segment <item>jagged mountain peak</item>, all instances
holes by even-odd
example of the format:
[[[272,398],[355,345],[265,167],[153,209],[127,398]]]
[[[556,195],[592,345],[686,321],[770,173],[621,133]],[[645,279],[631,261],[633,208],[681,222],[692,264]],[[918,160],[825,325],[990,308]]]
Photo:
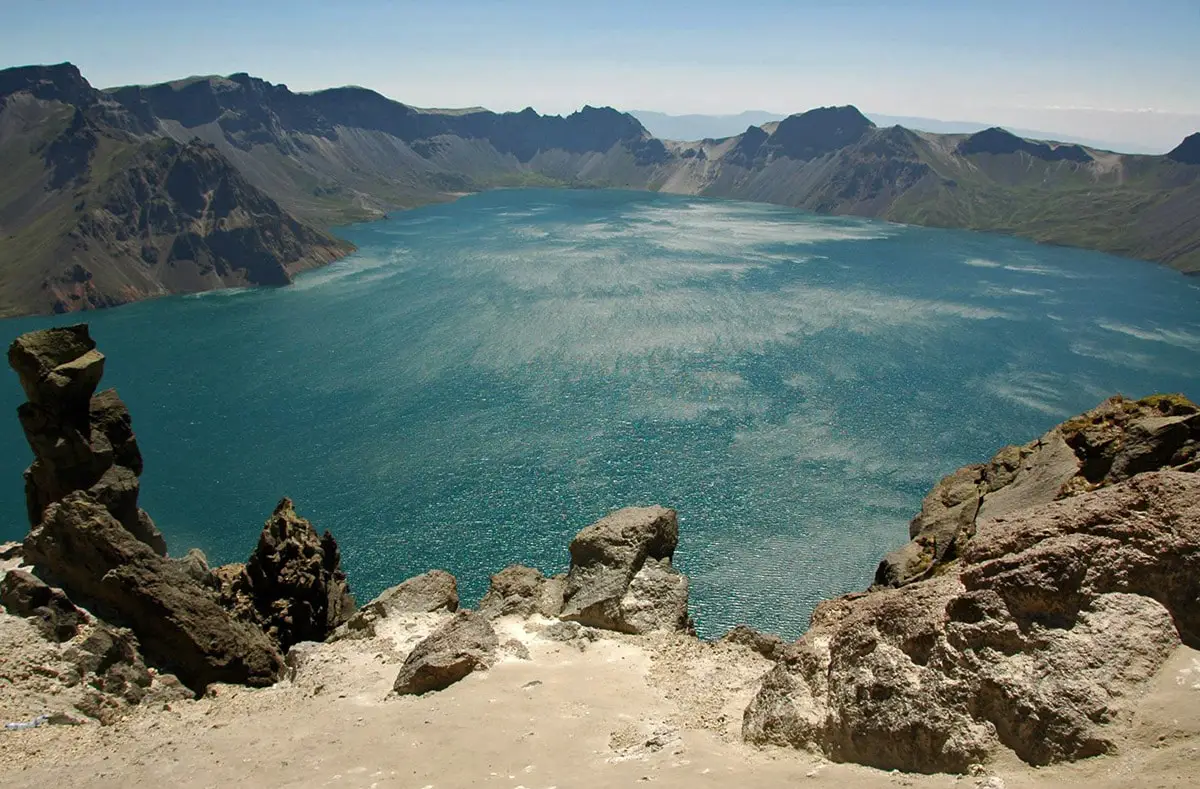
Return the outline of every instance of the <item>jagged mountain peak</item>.
[[[1003,154],[1024,153],[1044,161],[1061,161],[1086,162],[1092,160],[1092,156],[1082,147],[1076,144],[1061,144],[1053,145],[1043,142],[1027,140],[999,127],[992,127],[970,135],[959,144],[958,150],[962,155],[983,154]]]
[[[92,103],[98,93],[83,76],[78,67],[68,61],[58,64],[25,66],[0,70],[0,99],[18,92],[30,92],[35,98],[72,104]]]
[[[857,142],[876,126],[853,105],[816,108],[800,114],[794,114],[780,121],[771,135],[770,145],[789,158],[806,160],[818,157]]]
[[[1170,151],[1166,156],[1171,160],[1186,164],[1196,165],[1200,165],[1200,131],[1190,135],[1183,140],[1180,145]]]

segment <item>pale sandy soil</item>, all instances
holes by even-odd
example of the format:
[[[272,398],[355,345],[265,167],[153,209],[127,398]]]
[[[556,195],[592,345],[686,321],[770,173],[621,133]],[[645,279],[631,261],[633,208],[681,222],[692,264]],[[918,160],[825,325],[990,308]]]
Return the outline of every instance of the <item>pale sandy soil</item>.
[[[501,641],[512,636],[528,646],[532,661],[509,655],[489,671],[476,674],[442,692],[420,697],[395,697],[388,692],[406,652],[440,620],[436,614],[387,619],[379,638],[300,648],[293,657],[296,676],[262,691],[220,685],[212,697],[141,710],[116,725],[49,726],[23,731],[0,731],[0,785],[11,787],[409,787],[416,789],[476,786],[536,789],[623,786],[706,787],[724,786],[933,787],[1180,787],[1200,784],[1200,654],[1182,647],[1140,706],[1119,754],[1041,771],[1004,758],[971,776],[915,776],[833,763],[802,752],[746,746],[738,736],[742,711],[768,662],[741,647],[709,645],[678,635],[632,637],[609,634],[563,643],[543,636],[543,621],[500,620]]]

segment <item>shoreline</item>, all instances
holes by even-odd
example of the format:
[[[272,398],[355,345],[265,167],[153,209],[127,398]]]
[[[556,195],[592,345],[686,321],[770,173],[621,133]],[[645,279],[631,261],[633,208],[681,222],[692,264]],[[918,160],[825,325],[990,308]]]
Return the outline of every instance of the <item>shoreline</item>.
[[[391,218],[396,214],[456,202],[462,198],[489,192],[530,190],[609,191],[668,195],[684,198],[694,198],[722,203],[734,202],[782,208],[799,214],[822,218],[848,218],[898,227],[977,234],[992,237],[1018,240],[1039,246],[1080,251],[1108,256],[1116,259],[1150,265],[1174,272],[1185,278],[1200,279],[1200,269],[1189,271],[1179,269],[1160,261],[1129,256],[1106,250],[1031,238],[1025,235],[995,230],[978,230],[967,227],[948,225],[919,224],[851,213],[824,213],[782,203],[644,188],[573,185],[555,186],[495,186],[467,192],[450,192],[439,195],[450,199],[433,199],[402,207],[389,208],[378,215],[343,224],[311,223],[316,227],[332,234],[340,241],[352,243],[335,232],[339,228],[371,224]],[[241,289],[286,288],[293,282],[283,285],[234,285],[197,291],[148,295],[110,306],[74,310],[63,313],[45,312],[24,312],[0,316],[0,322],[29,318],[43,318],[60,315],[75,316],[99,310],[107,311],[142,302],[228,290]],[[320,270],[358,252],[355,247],[326,261],[294,270],[292,276]]]

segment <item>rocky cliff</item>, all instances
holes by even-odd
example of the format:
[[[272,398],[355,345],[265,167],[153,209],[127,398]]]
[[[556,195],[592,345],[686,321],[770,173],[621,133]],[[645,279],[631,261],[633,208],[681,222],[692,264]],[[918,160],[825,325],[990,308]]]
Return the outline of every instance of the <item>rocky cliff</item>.
[[[752,200],[916,224],[994,231],[1162,262],[1184,271],[1200,271],[1200,170],[1192,137],[1166,156],[1123,155],[1084,147],[1023,139],[999,128],[968,135],[944,135],[875,126],[853,107],[818,108],[723,139],[685,142],[656,140],[632,115],[588,106],[565,117],[516,112],[423,110],[355,86],[301,94],[243,73],[97,91],[69,64],[0,70],[0,162],[9,174],[0,190],[0,315],[106,306],[155,295],[243,284],[279,284],[297,271],[329,261],[350,248],[316,228],[379,217],[389,210],[452,199],[461,193],[501,186],[619,187]]]
[[[75,67],[69,65],[15,69],[0,73],[0,161],[7,167],[0,197],[0,316],[33,312],[64,312],[110,306],[153,296],[249,284],[268,285],[289,283],[293,274],[323,264],[347,253],[352,247],[295,218],[247,180],[217,149],[192,139],[177,141],[162,137],[155,120],[130,110],[88,85]]]
[[[614,730],[607,752],[618,762],[682,745],[685,729],[740,735],[747,743],[798,748],[829,760],[918,773],[976,773],[1010,756],[1037,767],[1115,753],[1144,725],[1148,693],[1187,694],[1161,675],[1200,646],[1200,408],[1179,395],[1110,400],[1027,445],[1004,448],[987,464],[966,467],[937,484],[912,525],[913,544],[884,560],[876,587],[818,605],[808,631],[793,644],[740,626],[714,644],[696,639],[688,614],[688,580],[671,563],[680,537],[676,511],[659,506],[619,509],[580,531],[569,546],[567,572],[553,577],[517,564],[495,574],[476,611],[460,609],[455,578],[438,569],[404,581],[357,611],[333,535],[317,533],[286,498],[274,509],[246,563],[211,569],[197,550],[175,559],[136,503],[140,459],[130,417],[113,390],[93,395],[105,361],[83,325],[22,335],[8,353],[29,399],[19,414],[36,457],[28,475],[31,530],[23,544],[0,548],[0,679],[7,683],[0,710],[29,716],[28,727],[95,720],[118,725],[149,702],[175,711],[198,693],[220,699],[226,685],[283,685],[252,702],[260,715],[279,715],[278,703],[310,705],[331,681],[362,706],[366,686],[391,698],[421,696],[416,715],[453,714],[463,695],[447,706],[424,700],[521,661],[552,672],[594,649],[603,655],[587,672],[610,672],[594,698],[617,698],[626,720],[654,701],[613,691],[613,683],[639,683],[643,665],[676,710],[672,722]],[[520,685],[519,694],[543,684],[540,678]],[[521,740],[550,733],[535,726]]]

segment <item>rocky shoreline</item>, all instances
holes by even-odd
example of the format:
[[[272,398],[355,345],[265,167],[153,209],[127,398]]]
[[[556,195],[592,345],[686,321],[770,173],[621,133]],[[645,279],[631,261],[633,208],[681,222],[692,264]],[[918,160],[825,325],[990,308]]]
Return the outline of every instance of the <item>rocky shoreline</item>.
[[[300,697],[306,705],[332,682],[350,695],[434,705],[443,692],[458,700],[477,677],[570,665],[573,654],[606,656],[588,671],[619,677],[614,660],[650,666],[628,674],[628,691],[646,680],[675,709],[673,725],[614,730],[609,751],[647,755],[701,730],[756,748],[781,746],[805,752],[784,756],[916,773],[970,774],[986,764],[1023,763],[1031,768],[1119,753],[1165,671],[1200,644],[1200,410],[1184,397],[1114,398],[1022,447],[1005,447],[989,463],[963,468],[936,484],[910,527],[912,542],[882,560],[872,589],[819,604],[807,633],[793,643],[740,626],[715,643],[697,639],[688,612],[688,579],[671,564],[680,537],[675,511],[664,507],[622,508],[584,529],[571,541],[569,569],[553,578],[519,564],[496,572],[476,611],[460,610],[456,578],[438,569],[404,581],[359,608],[352,596],[333,534],[319,534],[286,497],[275,507],[246,563],[210,568],[199,550],[174,559],[150,517],[136,505],[141,460],[128,411],[113,389],[95,394],[105,361],[83,325],[23,334],[8,351],[29,400],[18,411],[35,459],[25,476],[30,532],[24,543],[0,546],[0,714],[17,729],[70,724],[114,732],[238,696],[267,716],[283,714],[271,699]],[[605,685],[596,689],[619,716],[661,704]],[[1195,737],[1177,734],[1194,753]]]

